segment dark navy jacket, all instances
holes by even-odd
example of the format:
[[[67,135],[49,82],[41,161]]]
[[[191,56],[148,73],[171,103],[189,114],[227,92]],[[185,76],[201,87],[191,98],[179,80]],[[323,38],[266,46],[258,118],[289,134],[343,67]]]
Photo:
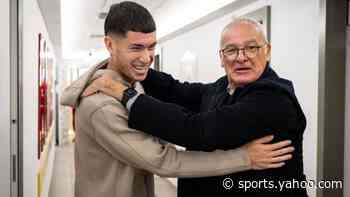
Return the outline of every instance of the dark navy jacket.
[[[307,196],[305,188],[300,188],[305,186],[305,177],[303,171],[302,145],[303,135],[306,125],[306,119],[295,95],[292,83],[285,79],[280,78],[268,65],[260,78],[256,81],[243,87],[236,88],[234,94],[230,96],[227,92],[228,81],[226,75],[212,84],[190,83],[181,83],[167,74],[150,70],[146,80],[142,82],[147,94],[137,98],[131,109],[129,116],[129,126],[145,132],[175,144],[183,146],[190,150],[212,151],[216,149],[234,149],[254,139],[271,134],[275,136],[274,141],[290,139],[295,149],[292,159],[286,162],[285,166],[280,168],[258,171],[253,170],[236,173],[224,176],[197,178],[178,179],[178,197],[207,196],[266,196],[270,197],[279,196],[296,196],[300,197]],[[226,190],[223,186],[224,178],[232,178],[234,187]],[[244,189],[245,184],[252,187]]]

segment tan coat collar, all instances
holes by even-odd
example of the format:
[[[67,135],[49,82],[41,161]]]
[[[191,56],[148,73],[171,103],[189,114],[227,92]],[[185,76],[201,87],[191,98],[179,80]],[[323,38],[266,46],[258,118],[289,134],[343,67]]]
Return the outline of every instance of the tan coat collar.
[[[76,80],[70,85],[62,92],[60,101],[62,105],[70,106],[72,107],[76,107],[79,103],[81,95],[84,91],[87,86],[95,79],[103,75],[104,74],[109,74],[113,79],[117,81],[121,81],[128,84],[121,76],[118,72],[108,69],[106,69],[109,59],[107,59],[97,64],[91,68],[80,77]],[[141,93],[145,93],[140,83],[136,81],[135,85],[135,89]]]

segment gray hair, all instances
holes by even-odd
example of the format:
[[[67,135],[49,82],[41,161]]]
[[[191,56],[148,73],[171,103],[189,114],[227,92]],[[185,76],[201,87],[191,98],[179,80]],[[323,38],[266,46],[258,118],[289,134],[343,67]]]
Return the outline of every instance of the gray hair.
[[[235,18],[228,24],[224,27],[221,33],[220,44],[221,47],[223,47],[223,40],[224,34],[228,31],[234,26],[238,24],[249,24],[253,26],[259,34],[261,34],[263,38],[264,42],[268,43],[267,42],[267,41],[263,26],[259,22],[254,19],[246,17],[238,17],[240,18]]]

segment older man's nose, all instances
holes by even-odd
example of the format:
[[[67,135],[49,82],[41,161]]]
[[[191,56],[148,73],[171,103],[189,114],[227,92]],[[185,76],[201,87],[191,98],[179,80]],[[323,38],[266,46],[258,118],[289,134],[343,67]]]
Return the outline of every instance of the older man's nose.
[[[236,61],[246,61],[247,59],[246,54],[245,56],[245,51],[243,50],[239,50],[237,56]]]

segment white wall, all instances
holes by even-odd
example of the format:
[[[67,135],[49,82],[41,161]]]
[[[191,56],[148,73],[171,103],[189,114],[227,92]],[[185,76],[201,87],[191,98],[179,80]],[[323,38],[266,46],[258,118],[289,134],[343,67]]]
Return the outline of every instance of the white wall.
[[[2,29],[0,32],[0,43],[2,43],[0,46],[0,58],[1,72],[2,74],[0,78],[0,129],[1,127],[0,134],[0,196],[6,197],[10,195],[10,42],[9,31],[10,31],[9,4],[10,0],[0,1],[0,22]]]
[[[271,26],[272,30],[271,34],[272,50],[272,62],[277,72],[282,76],[288,78],[293,81],[297,97],[301,104],[307,119],[307,126],[304,135],[304,170],[309,180],[316,180],[317,176],[317,166],[318,112],[318,102],[319,58],[319,26],[320,22],[319,15],[319,0],[295,0],[293,1],[272,1],[272,21]],[[316,196],[316,192],[313,190],[309,197]]]
[[[240,0],[202,0],[199,4],[198,0],[167,0],[154,14],[157,25],[157,36],[160,38],[190,23],[193,22],[199,18],[204,16],[211,12],[212,12],[232,2],[238,1]]]
[[[37,124],[38,118],[37,114],[38,104],[38,73],[38,34],[42,33],[44,37],[47,41],[51,50],[53,49],[45,24],[36,0],[24,0],[23,3],[23,93],[24,97],[23,102],[23,145],[24,149],[23,156],[23,191],[24,197],[35,197],[37,193],[36,177],[38,168],[37,149],[37,130],[38,126]],[[50,177],[51,172],[47,172],[46,175]],[[42,190],[45,191],[46,187]],[[45,180],[46,182],[50,180]]]
[[[231,11],[232,13],[218,19],[179,36],[174,39],[161,43],[163,50],[163,67],[164,71],[174,74],[175,77],[182,78],[179,75],[179,61],[186,50],[190,50],[197,53],[199,73],[198,74],[198,80],[206,82],[212,81],[223,75],[224,71],[220,66],[219,57],[218,58],[219,37],[221,29],[229,22],[232,15],[242,15],[267,5],[271,5],[271,33],[272,55],[272,66],[280,75],[293,81],[296,90],[296,94],[306,115],[308,124],[304,136],[304,169],[308,179],[316,180],[317,164],[317,123],[318,91],[318,68],[319,64],[318,60],[319,42],[319,0],[298,0],[290,1],[268,0],[261,0],[249,4],[245,7]],[[193,22],[193,17],[186,21],[186,10],[180,10],[175,6],[169,6],[167,12],[159,13],[157,18],[161,18],[169,16],[180,21],[185,24]],[[194,6],[191,1],[187,6],[186,2],[182,2],[183,7],[192,7],[192,13],[194,8],[200,10],[207,8],[207,6],[212,5],[212,1],[202,1],[199,5]],[[310,197],[316,196],[315,190],[309,191]],[[167,26],[160,21],[159,27]],[[162,30],[162,32],[173,32],[174,30]],[[173,24],[169,22],[164,19],[164,23]]]
[[[347,49],[346,54],[346,88],[345,107],[345,134],[344,161],[344,197],[350,196],[350,144],[350,26],[348,26],[347,29],[347,40],[346,44]]]
[[[185,52],[188,51],[193,52],[197,57],[197,66],[198,70],[197,77],[198,81],[210,82],[215,80],[224,75],[224,71],[220,65],[219,56],[218,49],[219,51],[219,43],[221,28],[212,28],[216,26],[223,27],[229,19],[229,17],[223,17],[212,22],[208,24],[195,29],[185,34],[179,36],[174,39],[161,43],[163,54],[163,69],[165,72],[172,73],[176,78],[184,80],[181,71],[180,64],[181,66],[181,60]]]

